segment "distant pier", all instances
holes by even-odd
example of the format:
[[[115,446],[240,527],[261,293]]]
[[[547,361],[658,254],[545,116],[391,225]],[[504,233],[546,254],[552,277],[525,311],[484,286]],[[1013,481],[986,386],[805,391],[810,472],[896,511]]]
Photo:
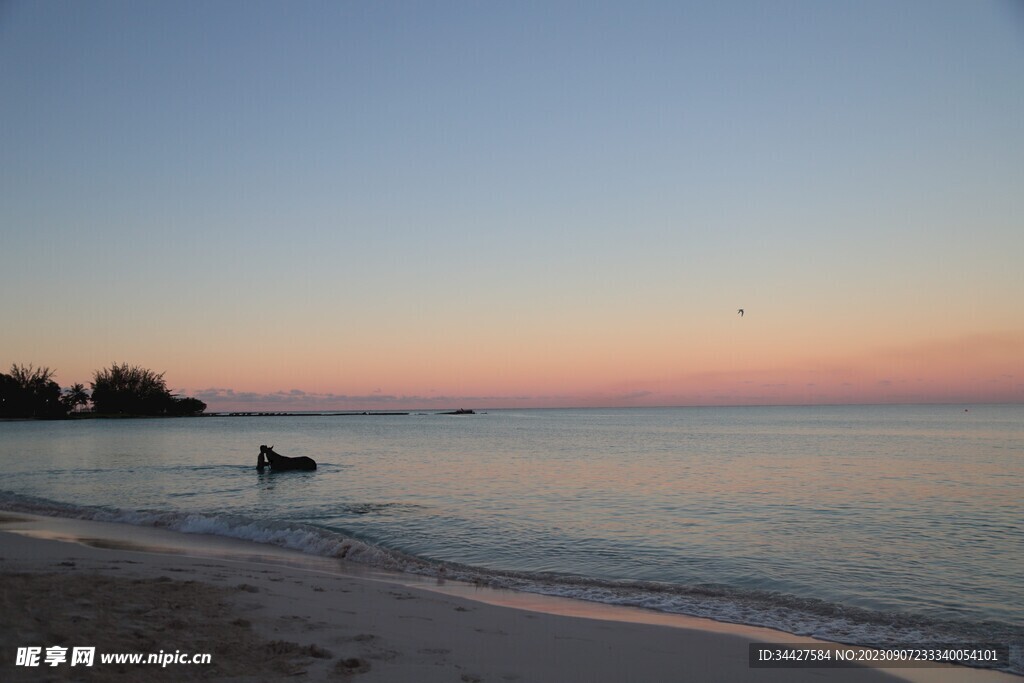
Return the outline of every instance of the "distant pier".
[[[339,417],[362,416],[407,416],[413,414],[409,412],[373,411],[344,411],[310,412],[268,411],[232,411],[230,412],[217,412],[203,413],[201,417]],[[454,411],[431,412],[417,411],[417,415],[431,414],[442,415],[471,415],[478,414],[472,409],[459,409]]]
[[[203,416],[214,417],[263,417],[267,416],[280,417],[334,417],[357,416],[394,416],[409,415],[409,412],[375,412],[366,411],[358,412],[354,411],[340,412],[261,412],[228,412],[206,413]]]

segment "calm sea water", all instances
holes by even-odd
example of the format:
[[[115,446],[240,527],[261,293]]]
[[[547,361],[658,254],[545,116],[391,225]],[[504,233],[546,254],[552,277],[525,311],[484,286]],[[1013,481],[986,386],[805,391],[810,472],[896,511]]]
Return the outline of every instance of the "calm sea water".
[[[847,406],[843,407],[497,411],[471,416],[321,416],[0,423],[0,507],[234,536],[411,572],[436,573],[519,589],[743,622],[854,643],[964,640],[1024,643],[1024,406]],[[256,473],[258,446],[265,442],[287,456],[309,455],[321,465],[315,473]]]

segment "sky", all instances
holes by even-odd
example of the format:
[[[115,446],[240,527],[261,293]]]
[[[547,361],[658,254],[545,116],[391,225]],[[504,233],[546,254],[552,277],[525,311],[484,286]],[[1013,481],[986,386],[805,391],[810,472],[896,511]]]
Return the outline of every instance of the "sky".
[[[212,410],[279,410],[1024,401],[1024,4],[1010,0],[632,2],[208,2],[0,0],[0,371],[15,363],[51,367],[62,386],[89,382],[97,369],[124,362],[164,372],[169,388],[205,400]]]

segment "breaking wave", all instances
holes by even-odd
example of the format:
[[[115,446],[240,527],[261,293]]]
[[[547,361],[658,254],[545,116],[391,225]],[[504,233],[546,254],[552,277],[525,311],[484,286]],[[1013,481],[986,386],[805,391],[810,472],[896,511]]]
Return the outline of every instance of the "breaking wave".
[[[214,513],[135,510],[81,506],[0,491],[0,510],[159,528],[189,534],[206,534],[276,546],[317,556],[343,559],[371,567],[425,576],[438,576],[492,587],[707,618],[719,621],[766,627],[800,635],[854,645],[904,645],[908,643],[990,643],[1011,645],[1010,665],[1002,670],[1024,676],[1024,627],[993,621],[978,623],[871,610],[777,592],[739,589],[717,584],[682,585],[644,581],[613,581],[561,574],[491,570],[455,563],[434,561],[377,545],[334,530],[305,523],[256,519],[240,515]]]

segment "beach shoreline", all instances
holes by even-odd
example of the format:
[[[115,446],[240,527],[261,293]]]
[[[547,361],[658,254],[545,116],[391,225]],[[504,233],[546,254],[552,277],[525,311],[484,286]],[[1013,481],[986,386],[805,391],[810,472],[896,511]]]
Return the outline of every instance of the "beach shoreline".
[[[936,669],[753,669],[748,666],[749,642],[810,642],[814,639],[763,629],[681,616],[485,588],[453,582],[370,570],[347,562],[247,542],[117,524],[9,513],[0,516],[0,570],[5,576],[3,680],[37,680],[44,674],[58,681],[84,670],[80,666],[30,667],[14,665],[18,647],[95,647],[97,652],[207,652],[214,658],[212,664],[122,665],[96,663],[87,673],[86,680],[131,680],[133,665],[160,680],[270,680],[299,676],[306,680],[398,681],[776,681],[819,680],[822,674],[839,681],[1020,681],[1013,675],[956,667]]]

